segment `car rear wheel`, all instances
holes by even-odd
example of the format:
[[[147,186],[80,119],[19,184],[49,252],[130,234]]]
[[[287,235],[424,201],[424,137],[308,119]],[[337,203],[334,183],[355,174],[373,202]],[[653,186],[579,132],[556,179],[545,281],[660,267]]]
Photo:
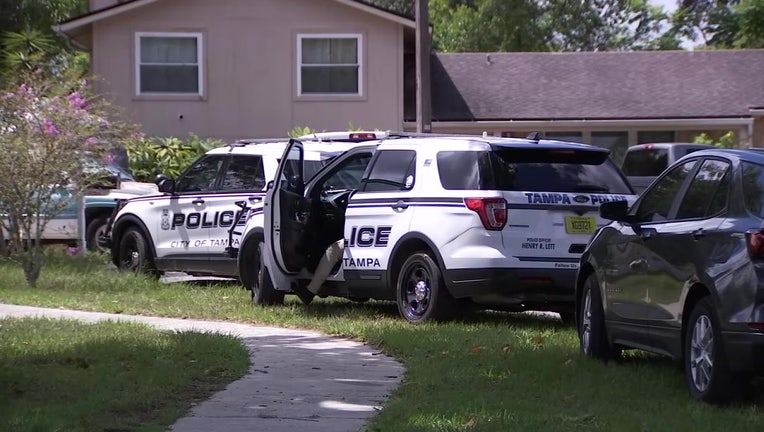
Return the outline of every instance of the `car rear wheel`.
[[[578,324],[578,329],[580,344],[580,351],[584,355],[604,361],[608,361],[616,358],[620,355],[620,350],[612,347],[609,342],[607,336],[604,318],[604,309],[602,304],[600,288],[598,283],[594,274],[590,274],[585,281],[580,304],[580,318]]]
[[[403,264],[398,274],[397,287],[397,303],[400,315],[410,323],[421,323],[429,321],[438,321],[447,320],[453,317],[456,302],[447,290],[440,270],[437,264],[427,252],[416,252],[409,256]]]
[[[717,312],[710,297],[705,297],[695,305],[686,326],[684,338],[684,364],[686,383],[691,394],[695,399],[709,403],[726,404],[738,395],[737,391],[744,393],[748,383],[745,377],[732,374],[730,370],[722,341]]]
[[[248,248],[252,248],[254,252],[251,262],[254,267],[254,271],[256,276],[250,286],[252,302],[257,305],[283,305],[285,292],[276,290],[273,284],[267,268],[263,264],[263,251],[264,243],[261,241],[249,245]]]
[[[155,268],[147,240],[138,228],[134,227],[130,227],[125,231],[120,240],[118,250],[118,260],[117,265],[120,271],[130,271],[155,276],[159,275]]]
[[[108,249],[99,247],[97,242],[100,235],[106,234],[106,229],[108,222],[108,218],[105,216],[100,216],[92,220],[88,225],[86,229],[86,241],[87,249],[92,252],[98,251],[103,252],[108,252]]]

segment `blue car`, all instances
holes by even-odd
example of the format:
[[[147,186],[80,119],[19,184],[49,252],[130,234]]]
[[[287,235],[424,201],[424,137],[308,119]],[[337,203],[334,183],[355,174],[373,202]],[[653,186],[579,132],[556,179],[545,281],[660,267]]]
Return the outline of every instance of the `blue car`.
[[[617,359],[624,349],[641,349],[670,357],[683,362],[686,382],[691,395],[698,400],[714,403],[726,403],[746,393],[754,376],[764,373],[764,150],[715,150],[694,152],[676,161],[655,180],[631,207],[624,202],[603,203],[600,210],[602,217],[613,221],[595,234],[582,255],[576,285],[576,320],[582,354],[606,361]]]

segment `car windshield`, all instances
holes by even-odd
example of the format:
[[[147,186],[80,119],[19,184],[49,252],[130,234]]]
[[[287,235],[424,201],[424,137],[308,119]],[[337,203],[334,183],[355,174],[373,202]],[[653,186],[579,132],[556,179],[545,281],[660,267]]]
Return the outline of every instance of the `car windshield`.
[[[439,152],[437,158],[441,182],[446,189],[469,190],[489,190],[547,192],[582,192],[628,194],[634,193],[617,167],[605,153],[588,151],[568,153],[551,150],[526,150],[508,149],[489,152],[479,152],[447,151]]]
[[[649,176],[651,177],[660,175],[668,166],[668,149],[662,149],[646,147],[642,147],[628,151],[625,157],[622,168],[625,176]]]

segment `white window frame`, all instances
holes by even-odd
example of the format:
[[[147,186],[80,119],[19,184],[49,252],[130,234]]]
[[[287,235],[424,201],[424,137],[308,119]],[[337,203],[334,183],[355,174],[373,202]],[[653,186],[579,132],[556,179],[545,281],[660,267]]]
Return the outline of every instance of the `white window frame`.
[[[204,96],[204,61],[203,34],[198,32],[136,32],[134,44],[135,48],[135,94],[139,96]],[[141,64],[141,37],[171,38],[169,37],[195,38],[197,43],[197,61],[196,65],[198,69],[198,91],[195,93],[171,92],[141,92],[140,72]],[[181,63],[172,63],[172,65],[178,65]]]
[[[363,35],[360,33],[301,33],[297,35],[296,77],[297,83],[297,97],[303,97],[364,97],[364,64]],[[355,39],[357,43],[358,89],[357,93],[303,93],[302,88],[302,43],[304,39]],[[311,66],[357,66],[354,64],[337,64],[315,65]]]

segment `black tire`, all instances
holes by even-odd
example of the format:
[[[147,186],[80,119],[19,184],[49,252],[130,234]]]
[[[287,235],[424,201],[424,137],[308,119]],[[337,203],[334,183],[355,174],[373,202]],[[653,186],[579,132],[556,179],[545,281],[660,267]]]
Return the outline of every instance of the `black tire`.
[[[250,290],[257,281],[256,280],[258,271],[259,259],[257,245],[258,241],[263,241],[258,239],[254,239],[244,243],[240,248],[238,262],[238,276],[243,289]]]
[[[590,273],[585,281],[580,303],[579,308],[580,318],[578,321],[578,331],[581,354],[606,362],[618,358],[620,354],[620,350],[612,347],[608,340],[604,317],[604,311],[600,288],[595,275]]]
[[[129,227],[120,238],[117,251],[118,255],[117,266],[120,271],[131,271],[137,273],[141,273],[157,277],[159,276],[153,261],[153,256],[148,243],[141,231],[135,227]]]
[[[710,297],[704,297],[694,306],[685,330],[683,357],[686,383],[693,398],[704,402],[718,404],[726,404],[740,396],[744,395],[749,383],[744,376],[734,375],[730,370],[721,335],[719,321],[716,309]]]
[[[256,243],[250,243],[248,247],[254,249],[252,264],[254,267],[253,272],[255,276],[252,283],[249,287],[253,304],[260,305],[283,305],[285,292],[276,290],[273,284],[267,268],[263,265],[262,252],[264,244],[261,240]]]
[[[86,240],[87,250],[93,252],[99,251],[102,252],[108,252],[108,249],[100,248],[97,243],[98,235],[102,233],[105,233],[108,222],[108,217],[104,216],[98,216],[88,223],[86,230]]]
[[[422,323],[430,321],[444,321],[453,318],[456,307],[456,302],[446,288],[440,269],[434,259],[427,252],[415,252],[406,259],[399,271],[396,286],[398,310],[401,316],[410,323]]]

